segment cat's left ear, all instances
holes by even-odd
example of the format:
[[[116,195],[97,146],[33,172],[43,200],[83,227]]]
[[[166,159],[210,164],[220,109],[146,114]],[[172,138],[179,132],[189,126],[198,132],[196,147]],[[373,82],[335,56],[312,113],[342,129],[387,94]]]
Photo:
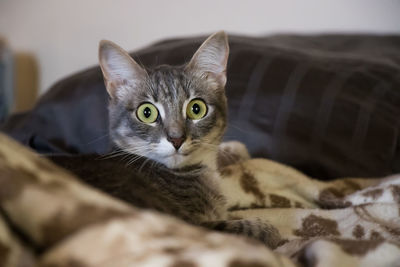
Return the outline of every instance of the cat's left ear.
[[[224,31],[220,31],[210,36],[200,47],[196,52],[186,67],[190,71],[202,77],[206,77],[207,79],[217,83],[219,88],[223,88],[226,83],[226,71],[229,52],[228,38],[226,33]]]

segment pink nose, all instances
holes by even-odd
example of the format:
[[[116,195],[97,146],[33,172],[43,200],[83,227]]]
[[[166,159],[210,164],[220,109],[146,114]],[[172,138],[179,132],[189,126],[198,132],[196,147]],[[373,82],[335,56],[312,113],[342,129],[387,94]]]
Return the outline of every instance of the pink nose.
[[[180,150],[179,149],[185,140],[185,137],[183,136],[176,138],[168,136],[167,139],[168,141],[172,143],[176,150]]]

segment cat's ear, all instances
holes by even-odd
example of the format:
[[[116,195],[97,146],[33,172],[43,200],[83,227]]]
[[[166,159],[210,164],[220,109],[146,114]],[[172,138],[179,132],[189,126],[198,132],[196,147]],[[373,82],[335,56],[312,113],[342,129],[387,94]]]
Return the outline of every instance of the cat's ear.
[[[135,62],[126,51],[111,41],[101,40],[99,46],[99,61],[107,90],[111,98],[116,98],[123,99],[125,95],[126,95],[140,83],[144,80],[147,75],[146,71]]]
[[[218,86],[224,88],[226,81],[226,71],[229,52],[229,48],[227,35],[224,31],[220,31],[210,36],[200,47],[196,52],[188,64],[186,68],[196,74],[211,80],[217,82]]]

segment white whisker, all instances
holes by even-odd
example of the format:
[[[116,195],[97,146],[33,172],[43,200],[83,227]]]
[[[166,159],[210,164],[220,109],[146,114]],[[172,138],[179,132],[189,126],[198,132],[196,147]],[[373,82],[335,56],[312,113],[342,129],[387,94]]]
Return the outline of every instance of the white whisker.
[[[109,133],[108,133],[104,135],[94,139],[95,140],[90,141],[84,145],[89,145],[98,141],[106,137],[109,137]]]

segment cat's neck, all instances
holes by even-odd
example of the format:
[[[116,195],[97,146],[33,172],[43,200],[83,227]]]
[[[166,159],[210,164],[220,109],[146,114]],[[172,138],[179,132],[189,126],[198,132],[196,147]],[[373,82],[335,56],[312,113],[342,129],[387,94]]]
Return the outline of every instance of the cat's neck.
[[[215,172],[217,171],[217,153],[213,151],[205,151],[207,152],[199,153],[190,160],[190,165],[199,165],[208,170],[208,171]]]
[[[184,176],[187,174],[192,174],[204,176],[206,172],[208,177],[211,174],[218,174],[216,160],[217,162],[217,154],[211,152],[202,154],[197,157],[193,158],[188,162],[182,166],[178,166],[174,168],[169,168],[164,165],[162,165],[166,170],[178,176]]]

